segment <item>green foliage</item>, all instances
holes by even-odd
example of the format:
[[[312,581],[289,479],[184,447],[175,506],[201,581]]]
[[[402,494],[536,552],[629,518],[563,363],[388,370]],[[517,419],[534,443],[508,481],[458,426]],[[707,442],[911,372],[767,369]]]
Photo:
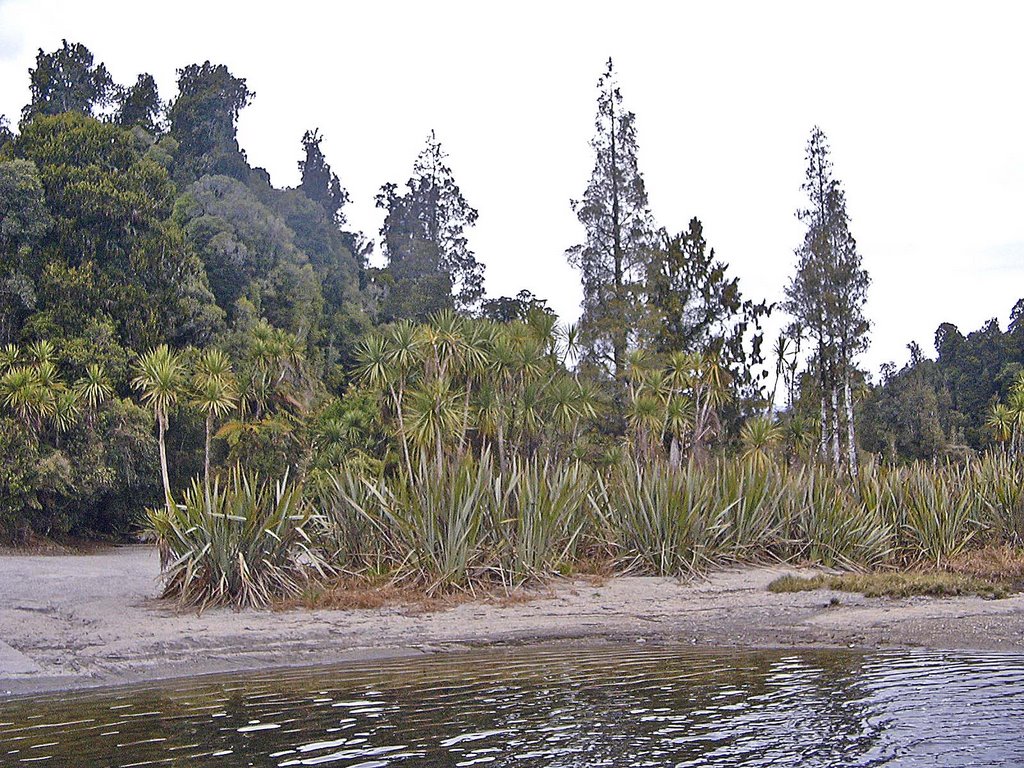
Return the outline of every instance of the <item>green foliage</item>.
[[[36,57],[36,67],[29,69],[31,101],[23,110],[23,125],[38,115],[54,115],[74,111],[91,116],[94,111],[112,103],[117,90],[104,64],[94,65],[93,54],[83,45],[62,40],[62,48],[50,53],[44,53],[40,48]]]
[[[718,553],[715,547],[720,520],[726,510],[717,503],[711,483],[692,466],[685,468],[673,468],[662,464],[644,465],[627,465],[601,486],[595,502],[597,511],[626,560],[626,569],[638,569],[660,575],[685,575],[706,567]]]
[[[1024,390],[1014,395],[1024,358],[1024,325],[1020,321],[1023,305],[1019,301],[1011,313],[1011,325],[1003,332],[994,318],[966,336],[953,324],[941,323],[935,335],[936,360],[926,358],[916,344],[910,344],[911,358],[898,372],[892,364],[883,365],[881,382],[870,390],[861,407],[860,419],[864,426],[863,447],[892,461],[949,457],[962,458],[991,448],[1019,453],[1024,440],[1019,414],[1024,412]]]
[[[954,596],[978,596],[990,599],[1002,599],[1017,591],[1010,583],[986,580],[954,573],[936,572],[875,572],[803,577],[788,575],[780,577],[769,584],[768,591],[775,593],[788,593],[826,589],[860,593],[868,597],[888,597],[901,598],[917,596],[949,597]]]
[[[13,141],[14,136],[10,129],[8,121],[5,115],[0,115],[0,159],[5,158],[5,149],[10,146]]]
[[[581,339],[588,361],[621,381],[625,374],[625,358],[639,325],[645,266],[653,229],[644,182],[638,166],[634,114],[624,109],[611,58],[598,83],[598,105],[595,136],[591,143],[596,155],[594,169],[582,199],[573,203],[573,209],[586,231],[585,241],[566,251],[570,264],[580,269],[583,288],[583,313],[580,321]]]
[[[905,517],[904,527],[912,549],[920,558],[939,565],[960,554],[976,534],[979,520],[974,517],[978,499],[971,492],[971,477],[957,477],[963,470],[951,468],[943,473],[922,471],[919,465],[907,470],[899,489],[894,492]]]
[[[24,127],[18,141],[18,149],[38,166],[48,208],[56,223],[24,270],[39,286],[38,314],[45,316],[53,333],[73,333],[87,308],[104,307],[117,325],[122,345],[138,349],[156,343],[161,337],[181,342],[207,340],[218,321],[200,264],[182,242],[179,231],[167,222],[175,192],[166,170],[141,154],[130,132],[74,112],[57,116],[37,118]]]
[[[124,90],[116,116],[117,123],[124,127],[138,126],[150,134],[155,135],[160,131],[162,119],[163,105],[160,99],[156,83],[151,74],[144,73],[139,75],[135,84]]]
[[[497,298],[484,300],[481,305],[481,317],[500,323],[526,322],[529,320],[531,313],[540,312],[553,316],[553,311],[547,307],[547,301],[539,298],[527,290],[520,290],[515,297],[502,296]]]
[[[45,204],[43,187],[36,167],[31,161],[13,160],[8,162],[0,162],[0,341],[12,341],[16,330],[30,312],[36,308],[37,298],[32,273],[35,256],[33,252],[53,222]]]
[[[318,129],[304,133],[302,140],[304,159],[299,161],[298,165],[301,176],[300,190],[309,200],[319,205],[329,219],[340,227],[346,222],[343,208],[349,201],[349,196],[327,162],[320,147],[323,138]]]
[[[293,232],[283,220],[263,204],[249,187],[234,179],[224,176],[207,176],[194,183],[175,204],[174,221],[182,230],[187,241],[203,261],[217,305],[228,309],[230,320],[237,322],[239,301],[245,299],[258,314],[276,327],[293,332],[320,327],[323,298],[318,277],[310,265],[308,257],[295,246]]]
[[[424,320],[428,315],[449,308],[465,310],[475,308],[483,294],[483,267],[468,247],[465,230],[475,224],[478,214],[467,202],[445,161],[447,156],[432,131],[425,146],[415,161],[412,174],[403,191],[394,183],[385,184],[377,196],[377,206],[387,213],[380,233],[388,261],[385,295],[381,312],[383,321],[406,319]]]
[[[885,368],[881,385],[875,388],[860,407],[861,445],[865,450],[880,454],[889,461],[927,459],[946,455],[950,449],[948,416],[950,400],[934,361],[920,359],[915,363],[910,363],[897,373]]]
[[[327,469],[354,462],[372,464],[386,460],[389,443],[384,425],[383,398],[380,392],[359,388],[350,388],[342,398],[337,398],[327,403],[313,419],[313,466],[318,469]]]
[[[507,587],[572,568],[585,558],[608,558],[619,571],[682,576],[729,563],[799,562],[854,569],[947,563],[984,535],[1003,541],[997,490],[991,484],[998,465],[896,468],[864,467],[855,485],[844,482],[823,466],[792,468],[780,464],[730,460],[690,462],[678,467],[663,461],[624,461],[600,470],[567,460],[513,459],[503,468],[487,453],[480,458],[446,459],[439,464],[422,459],[410,474],[349,465],[322,474],[315,497],[320,514],[319,538],[329,563],[350,572],[369,570],[423,583],[430,589],[472,589],[475,585],[500,584]]]
[[[61,427],[40,431],[21,420],[0,413],[0,540],[16,540],[35,535],[122,535],[138,521],[139,505],[160,497],[152,470],[156,457],[156,444],[150,434],[152,422],[145,413],[132,404],[113,397],[102,401],[91,409],[78,393],[81,380],[74,390],[65,390],[61,399],[76,398],[77,406]]]
[[[649,348],[662,355],[677,351],[717,354],[730,372],[735,388],[748,399],[756,395],[757,383],[753,371],[762,362],[760,321],[771,312],[766,302],[757,303],[743,298],[737,277],[727,278],[728,265],[715,259],[714,250],[707,247],[701,222],[695,218],[690,221],[688,230],[673,236],[663,230],[659,234],[646,268],[644,316],[641,327]]]
[[[499,583],[510,589],[528,579],[542,577],[573,561],[587,523],[586,500],[592,484],[591,473],[582,465],[515,460],[503,473],[487,455],[478,461],[446,462],[439,466],[421,462],[411,475],[367,475],[346,467],[330,475],[320,501],[332,561],[353,569],[371,567],[392,572],[395,579],[423,582],[429,591],[471,588],[484,582]]]
[[[180,144],[175,159],[175,178],[183,185],[208,174],[228,176],[243,181],[249,177],[249,167],[236,139],[236,121],[241,110],[249,104],[254,95],[247,87],[245,79],[234,77],[224,65],[207,61],[202,64],[193,64],[177,70],[179,95],[172,101],[168,111],[171,136]]]
[[[774,451],[782,439],[783,434],[781,426],[766,417],[752,417],[745,422],[740,433],[740,438],[743,448],[743,457],[758,467],[764,467],[771,459]]]
[[[986,522],[993,537],[1014,547],[1024,546],[1024,464],[1019,459],[1014,460],[1005,455],[986,456],[982,461],[971,464],[976,497],[980,502],[980,509],[976,510],[975,515]]]
[[[796,251],[797,261],[796,270],[785,290],[786,298],[783,307],[793,318],[790,334],[797,345],[806,333],[811,342],[820,408],[821,458],[841,468],[845,452],[848,471],[854,475],[857,470],[855,424],[851,390],[854,358],[867,347],[869,326],[863,310],[870,281],[850,230],[844,191],[833,173],[828,142],[821,129],[816,126],[812,129],[806,148],[807,169],[802,189],[808,194],[808,207],[797,211],[797,217],[808,226],[803,241]]]
[[[789,556],[829,566],[853,567],[880,564],[892,554],[894,525],[876,510],[863,504],[857,496],[828,470],[814,466],[802,468],[790,476],[789,489],[783,501],[782,517],[789,542],[785,550]]]
[[[9,540],[24,534],[31,529],[33,520],[30,516],[36,512],[39,504],[37,496],[38,488],[39,445],[35,435],[19,420],[7,417],[0,417],[0,466],[4,467],[0,474],[0,532]]]
[[[212,605],[230,605],[236,607],[267,607],[275,598],[299,596],[307,585],[310,572],[320,572],[320,561],[306,530],[310,525],[311,509],[304,499],[302,486],[285,478],[278,482],[262,481],[235,469],[223,483],[217,481],[208,493],[198,481],[182,495],[181,503],[148,511],[148,523],[160,547],[165,565],[163,572],[165,597],[202,609]]]

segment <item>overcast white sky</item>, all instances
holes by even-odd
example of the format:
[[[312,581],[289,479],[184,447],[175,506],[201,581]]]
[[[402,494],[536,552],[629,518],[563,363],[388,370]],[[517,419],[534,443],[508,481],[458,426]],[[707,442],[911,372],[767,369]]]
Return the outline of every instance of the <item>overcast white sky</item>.
[[[306,128],[320,127],[326,156],[352,197],[349,221],[375,235],[382,219],[372,200],[383,182],[404,182],[428,132],[435,128],[466,198],[481,212],[469,243],[487,267],[486,286],[492,296],[527,288],[546,298],[563,319],[576,319],[580,294],[578,277],[565,261],[564,250],[583,237],[568,201],[582,194],[593,164],[591,149],[597,80],[608,55],[614,58],[627,107],[636,112],[641,164],[655,218],[674,232],[698,215],[718,256],[731,264],[747,296],[778,300],[790,275],[802,230],[793,213],[802,202],[804,147],[811,125],[820,124],[831,141],[836,174],[845,186],[853,230],[872,280],[867,311],[873,323],[872,346],[861,362],[873,370],[888,359],[903,363],[911,339],[931,354],[934,329],[945,320],[971,331],[992,316],[1005,325],[1011,306],[1024,295],[1024,103],[1022,98],[1024,3],[762,2],[401,2],[78,2],[0,0],[0,109],[14,124],[29,95],[27,72],[38,49],[55,50],[62,38],[84,43],[122,84],[146,70],[156,77],[165,100],[175,95],[175,68],[210,59],[246,79],[257,98],[240,119],[239,136],[252,164],[268,168],[277,187],[298,183],[299,139]]]

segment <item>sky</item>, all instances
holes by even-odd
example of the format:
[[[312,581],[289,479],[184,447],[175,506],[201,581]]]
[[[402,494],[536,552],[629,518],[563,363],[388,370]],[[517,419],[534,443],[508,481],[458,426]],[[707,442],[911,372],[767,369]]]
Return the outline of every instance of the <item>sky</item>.
[[[513,2],[290,2],[286,3],[0,0],[0,112],[14,122],[29,97],[27,72],[38,50],[54,51],[64,39],[85,44],[120,83],[131,84],[143,70],[154,75],[166,100],[176,93],[176,68],[207,60],[225,64],[257,94],[239,118],[239,140],[251,164],[267,168],[276,187],[297,185],[301,135],[318,126],[327,159],[350,193],[349,222],[375,236],[383,219],[373,199],[384,182],[405,182],[430,130],[436,130],[464,196],[481,214],[468,242],[486,268],[486,289],[492,297],[531,289],[569,322],[579,317],[580,277],[565,261],[564,251],[584,238],[569,201],[582,195],[590,175],[597,81],[609,56],[613,57],[626,107],[636,114],[639,160],[656,222],[676,233],[694,216],[702,219],[706,238],[750,298],[779,301],[793,270],[803,230],[794,213],[803,203],[804,150],[811,126],[820,125],[830,140],[835,174],[846,192],[851,228],[872,281],[865,310],[872,324],[871,346],[858,362],[873,372],[885,361],[905,362],[910,340],[932,355],[934,330],[948,320],[967,333],[995,316],[1004,328],[1011,308],[1024,294],[1024,104],[1022,97],[1024,3],[864,2]],[[776,312],[766,331],[773,336],[785,319]]]

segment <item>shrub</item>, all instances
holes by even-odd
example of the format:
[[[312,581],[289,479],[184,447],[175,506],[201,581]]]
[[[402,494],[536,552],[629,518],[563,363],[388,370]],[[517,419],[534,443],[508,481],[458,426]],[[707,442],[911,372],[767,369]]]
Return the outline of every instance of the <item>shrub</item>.
[[[311,507],[303,498],[301,486],[285,478],[275,483],[259,480],[236,468],[229,473],[222,484],[218,478],[207,499],[202,483],[197,479],[184,494],[181,503],[148,512],[148,521],[158,543],[165,566],[163,596],[203,609],[211,605],[229,605],[237,607],[266,607],[276,598],[299,597],[310,579],[324,575],[322,561],[312,546],[306,528],[310,526]]]

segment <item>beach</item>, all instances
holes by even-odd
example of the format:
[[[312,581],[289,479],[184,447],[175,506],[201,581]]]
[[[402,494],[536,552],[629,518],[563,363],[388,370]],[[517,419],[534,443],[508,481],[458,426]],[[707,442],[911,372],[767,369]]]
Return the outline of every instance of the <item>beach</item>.
[[[0,696],[49,692],[205,674],[290,666],[365,661],[405,655],[453,652],[473,646],[564,640],[570,653],[573,642],[680,642],[700,647],[741,648],[909,648],[1024,651],[1024,594],[997,601],[978,598],[871,598],[826,590],[779,594],[768,592],[767,585],[781,574],[814,572],[790,567],[749,567],[719,571],[691,580],[634,576],[556,580],[512,600],[476,600],[429,612],[416,604],[342,610],[235,611],[217,608],[199,614],[159,599],[159,557],[152,546],[127,546],[70,555],[0,554]]]

